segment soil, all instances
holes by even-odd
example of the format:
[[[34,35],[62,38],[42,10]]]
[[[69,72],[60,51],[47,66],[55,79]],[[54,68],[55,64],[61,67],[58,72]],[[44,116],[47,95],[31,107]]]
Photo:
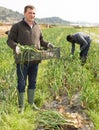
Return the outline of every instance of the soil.
[[[71,99],[69,99],[67,95],[64,95],[60,97],[55,98],[52,102],[48,102],[44,105],[43,109],[46,110],[56,110],[63,115],[65,115],[65,117],[68,123],[67,124],[69,125],[60,126],[60,130],[95,130],[94,125],[89,116],[88,116],[86,112],[86,108],[83,105],[80,99],[81,95],[78,93],[74,95],[73,95]],[[40,127],[35,130],[46,130],[46,128],[40,128]],[[57,129],[52,129],[55,130]]]
[[[4,37],[8,35],[4,33],[9,30],[10,30],[10,29],[12,25],[6,24],[2,25],[0,25],[0,37]]]

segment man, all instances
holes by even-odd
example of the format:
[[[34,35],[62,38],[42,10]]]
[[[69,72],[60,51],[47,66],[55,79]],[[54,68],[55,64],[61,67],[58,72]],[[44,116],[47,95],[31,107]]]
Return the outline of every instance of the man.
[[[80,46],[80,58],[82,62],[82,65],[85,64],[85,63],[87,59],[88,51],[90,47],[90,44],[92,40],[91,39],[88,35],[81,32],[78,32],[72,35],[67,35],[67,38],[66,36],[67,41],[68,41],[72,44],[71,53],[73,55],[74,55],[75,47],[75,43],[79,44]]]
[[[35,7],[31,5],[26,5],[24,9],[24,16],[23,20],[13,25],[8,36],[8,38],[7,43],[9,47],[13,49],[14,53],[18,54],[17,55],[21,53],[21,51],[18,45],[19,42],[22,45],[29,45],[29,46],[33,45],[38,49],[40,49],[41,46],[48,48],[53,48],[53,44],[50,43],[43,40],[43,37],[40,29],[38,25],[35,21],[35,15],[36,11]],[[23,68],[22,65],[20,63],[16,63],[17,75],[18,83],[17,87],[18,93],[18,98],[19,112],[23,112],[24,108],[24,98],[26,83],[27,77],[28,75],[28,87],[27,92],[28,102],[29,104],[37,109],[37,108],[34,103],[34,95],[36,87],[36,81],[38,69],[38,64],[39,66],[40,61],[34,61],[30,62],[25,62]]]

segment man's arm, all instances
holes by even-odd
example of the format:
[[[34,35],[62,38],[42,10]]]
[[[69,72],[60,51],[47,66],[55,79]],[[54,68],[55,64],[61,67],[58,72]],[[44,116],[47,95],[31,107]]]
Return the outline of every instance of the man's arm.
[[[17,27],[14,25],[13,25],[8,36],[7,42],[8,46],[14,50],[15,50],[15,49],[17,45],[17,40],[16,42],[17,36]]]
[[[48,42],[43,39],[42,32],[40,35],[40,40],[41,46],[42,46],[46,48],[53,48],[54,46],[52,43]]]
[[[71,54],[74,55],[75,47],[75,43],[71,43],[72,45],[71,50]]]

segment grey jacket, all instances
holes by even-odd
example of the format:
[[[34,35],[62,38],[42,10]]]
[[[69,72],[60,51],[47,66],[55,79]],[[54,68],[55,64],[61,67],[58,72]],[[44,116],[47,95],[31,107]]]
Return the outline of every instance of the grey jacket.
[[[81,32],[77,32],[79,33],[74,33],[76,34],[72,35],[73,39],[74,42],[72,44],[71,53],[74,54],[75,48],[75,43],[79,44],[80,46],[80,50],[82,51],[86,48],[88,44],[90,44],[92,40],[88,35]]]

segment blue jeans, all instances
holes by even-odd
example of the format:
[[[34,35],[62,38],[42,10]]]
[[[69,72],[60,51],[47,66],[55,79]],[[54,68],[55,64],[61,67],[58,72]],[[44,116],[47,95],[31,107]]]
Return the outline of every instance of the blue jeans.
[[[86,62],[88,53],[90,46],[90,42],[89,42],[86,48],[80,52],[80,58],[83,66]],[[80,48],[82,47],[81,45]]]
[[[90,42],[85,49],[80,52],[80,58],[87,57],[90,46]],[[82,47],[81,45],[80,48]]]
[[[36,87],[36,81],[38,69],[38,64],[40,63],[25,63],[23,64],[18,64],[16,65],[17,71],[18,84],[17,88],[19,92],[20,93],[25,92],[25,90],[27,78],[28,76],[28,89],[35,89]]]

